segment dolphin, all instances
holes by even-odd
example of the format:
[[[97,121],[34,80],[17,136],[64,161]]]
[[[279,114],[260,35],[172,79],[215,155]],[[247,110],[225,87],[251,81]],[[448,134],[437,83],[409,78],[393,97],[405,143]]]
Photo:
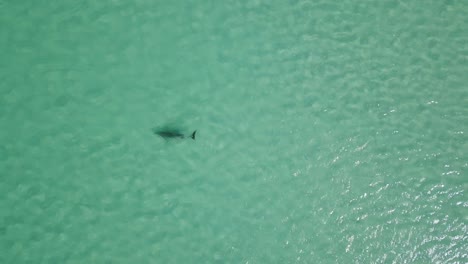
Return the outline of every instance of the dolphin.
[[[154,134],[158,135],[165,139],[177,138],[180,139],[186,138],[186,136],[184,134],[177,129],[168,129],[156,130],[157,129],[153,130]],[[195,137],[197,130],[194,130],[191,134],[190,136],[187,136],[195,140]]]

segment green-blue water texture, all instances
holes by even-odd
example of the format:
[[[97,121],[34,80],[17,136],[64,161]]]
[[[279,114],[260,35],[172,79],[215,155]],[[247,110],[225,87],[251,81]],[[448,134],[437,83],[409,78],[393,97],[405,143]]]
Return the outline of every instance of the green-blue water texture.
[[[0,0],[0,263],[242,263],[468,263],[468,1],[432,0],[399,1],[393,0],[224,0],[185,1],[139,0],[22,1]],[[166,140],[153,133],[154,128],[175,128],[188,135],[196,128],[197,138]]]

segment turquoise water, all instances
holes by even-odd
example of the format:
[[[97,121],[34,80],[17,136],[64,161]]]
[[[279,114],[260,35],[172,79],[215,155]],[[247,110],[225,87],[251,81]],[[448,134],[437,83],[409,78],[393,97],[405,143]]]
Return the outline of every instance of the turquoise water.
[[[369,0],[317,1],[0,1],[0,263],[414,263],[468,263],[468,140],[468,48],[468,1],[373,1]],[[152,133],[153,127],[173,125],[188,134],[197,129],[197,140],[165,140]]]

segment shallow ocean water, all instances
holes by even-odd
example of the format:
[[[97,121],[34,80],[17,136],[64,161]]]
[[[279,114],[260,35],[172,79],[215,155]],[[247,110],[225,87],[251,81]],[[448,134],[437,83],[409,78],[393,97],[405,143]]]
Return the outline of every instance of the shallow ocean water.
[[[468,121],[467,3],[463,1],[367,1],[348,0],[335,3],[328,1],[138,1],[128,3],[124,1],[0,2],[0,143],[0,263],[468,263],[467,209]],[[152,133],[154,127],[172,126],[189,134],[197,128],[197,140],[165,140]]]

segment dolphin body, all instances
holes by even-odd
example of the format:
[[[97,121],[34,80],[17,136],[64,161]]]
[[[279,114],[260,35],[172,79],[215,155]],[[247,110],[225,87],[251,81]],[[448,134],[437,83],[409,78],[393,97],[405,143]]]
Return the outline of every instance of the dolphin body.
[[[158,135],[165,139],[175,139],[173,138],[181,139],[186,138],[186,137],[183,133],[176,129],[164,129],[160,130],[153,130],[154,134]],[[189,137],[195,140],[195,137],[197,130],[194,130],[191,135],[187,137]]]

